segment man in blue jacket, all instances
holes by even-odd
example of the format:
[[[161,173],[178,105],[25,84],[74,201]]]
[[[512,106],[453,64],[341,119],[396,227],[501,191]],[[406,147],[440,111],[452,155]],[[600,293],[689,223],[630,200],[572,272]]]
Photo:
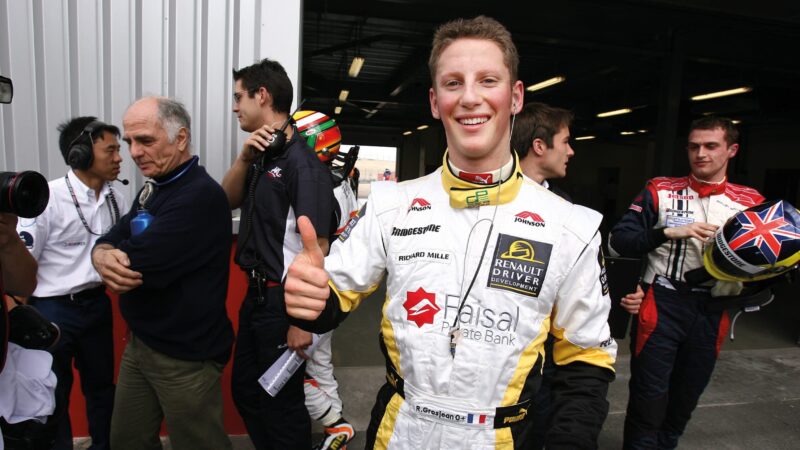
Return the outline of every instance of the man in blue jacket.
[[[232,234],[229,208],[225,193],[191,154],[190,117],[182,104],[168,98],[148,97],[131,104],[123,119],[123,139],[128,145],[133,160],[148,179],[133,208],[105,235],[98,240],[92,254],[92,262],[108,287],[120,295],[120,309],[131,331],[122,358],[111,425],[111,447],[117,450],[159,448],[158,435],[162,419],[166,419],[172,445],[176,449],[230,449],[231,445],[224,430],[220,378],[232,350],[233,330],[225,310]]]

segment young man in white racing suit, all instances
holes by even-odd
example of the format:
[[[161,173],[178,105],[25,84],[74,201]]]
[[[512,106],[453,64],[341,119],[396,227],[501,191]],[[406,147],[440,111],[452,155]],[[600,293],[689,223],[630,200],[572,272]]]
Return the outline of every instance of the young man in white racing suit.
[[[339,238],[327,259],[314,243],[314,228],[302,217],[298,223],[305,245],[288,270],[285,283],[287,312],[301,326],[316,332],[333,328],[386,278],[387,295],[383,308],[380,343],[387,358],[387,383],[379,391],[367,437],[367,448],[523,448],[530,430],[529,405],[540,381],[544,341],[549,331],[556,336],[554,353],[558,369],[553,380],[554,410],[546,448],[594,448],[609,406],[605,399],[617,349],[606,322],[610,306],[600,252],[599,214],[561,199],[522,174],[510,148],[511,118],[522,106],[523,86],[516,76],[518,57],[508,31],[493,19],[482,17],[445,23],[435,34],[430,62],[433,84],[430,94],[432,115],[443,121],[448,145],[441,168],[422,178],[404,183],[374,183],[369,201]]]

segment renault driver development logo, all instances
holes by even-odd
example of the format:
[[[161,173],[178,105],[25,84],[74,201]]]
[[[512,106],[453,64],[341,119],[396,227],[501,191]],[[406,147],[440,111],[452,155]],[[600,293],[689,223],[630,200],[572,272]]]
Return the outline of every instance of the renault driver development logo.
[[[442,309],[436,305],[435,294],[427,292],[421,287],[415,292],[407,291],[407,299],[403,304],[407,312],[407,319],[414,322],[420,327],[425,324],[433,324],[433,317]]]
[[[500,234],[497,241],[487,286],[493,288],[507,290],[533,297],[538,297],[542,285],[544,281],[552,248],[551,244],[544,243],[508,235]]]

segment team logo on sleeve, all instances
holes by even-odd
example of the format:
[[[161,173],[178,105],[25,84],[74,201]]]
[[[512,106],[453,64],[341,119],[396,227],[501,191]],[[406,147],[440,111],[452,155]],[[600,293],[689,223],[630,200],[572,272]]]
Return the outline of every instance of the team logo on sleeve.
[[[538,297],[545,277],[552,249],[551,244],[526,239],[503,234],[499,234],[494,253],[487,286],[493,288],[507,290],[532,297]]]
[[[600,273],[599,280],[601,287],[603,295],[609,295],[609,290],[608,279],[605,261],[603,253],[601,247],[598,251],[598,262],[600,269]]]
[[[639,194],[636,198],[634,198],[633,202],[630,204],[629,209],[634,211],[638,213],[642,213],[643,209],[642,210],[641,203],[642,203],[644,199],[643,194]]]
[[[342,242],[346,241],[349,237],[352,231],[361,218],[366,214],[367,204],[365,203],[355,216],[350,219],[344,228],[344,231],[341,232],[338,239]]]
[[[407,291],[407,298],[403,305],[407,312],[407,319],[414,322],[420,328],[425,324],[433,324],[434,316],[442,309],[436,304],[435,293],[427,292],[421,287],[414,292]]]

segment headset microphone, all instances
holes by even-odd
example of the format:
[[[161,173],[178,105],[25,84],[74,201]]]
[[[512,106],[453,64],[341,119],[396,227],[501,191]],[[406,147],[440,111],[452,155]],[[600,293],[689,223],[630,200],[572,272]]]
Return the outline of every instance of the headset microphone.
[[[126,186],[129,184],[129,180],[125,179],[121,179],[117,178],[114,180],[117,181],[121,183]]]

